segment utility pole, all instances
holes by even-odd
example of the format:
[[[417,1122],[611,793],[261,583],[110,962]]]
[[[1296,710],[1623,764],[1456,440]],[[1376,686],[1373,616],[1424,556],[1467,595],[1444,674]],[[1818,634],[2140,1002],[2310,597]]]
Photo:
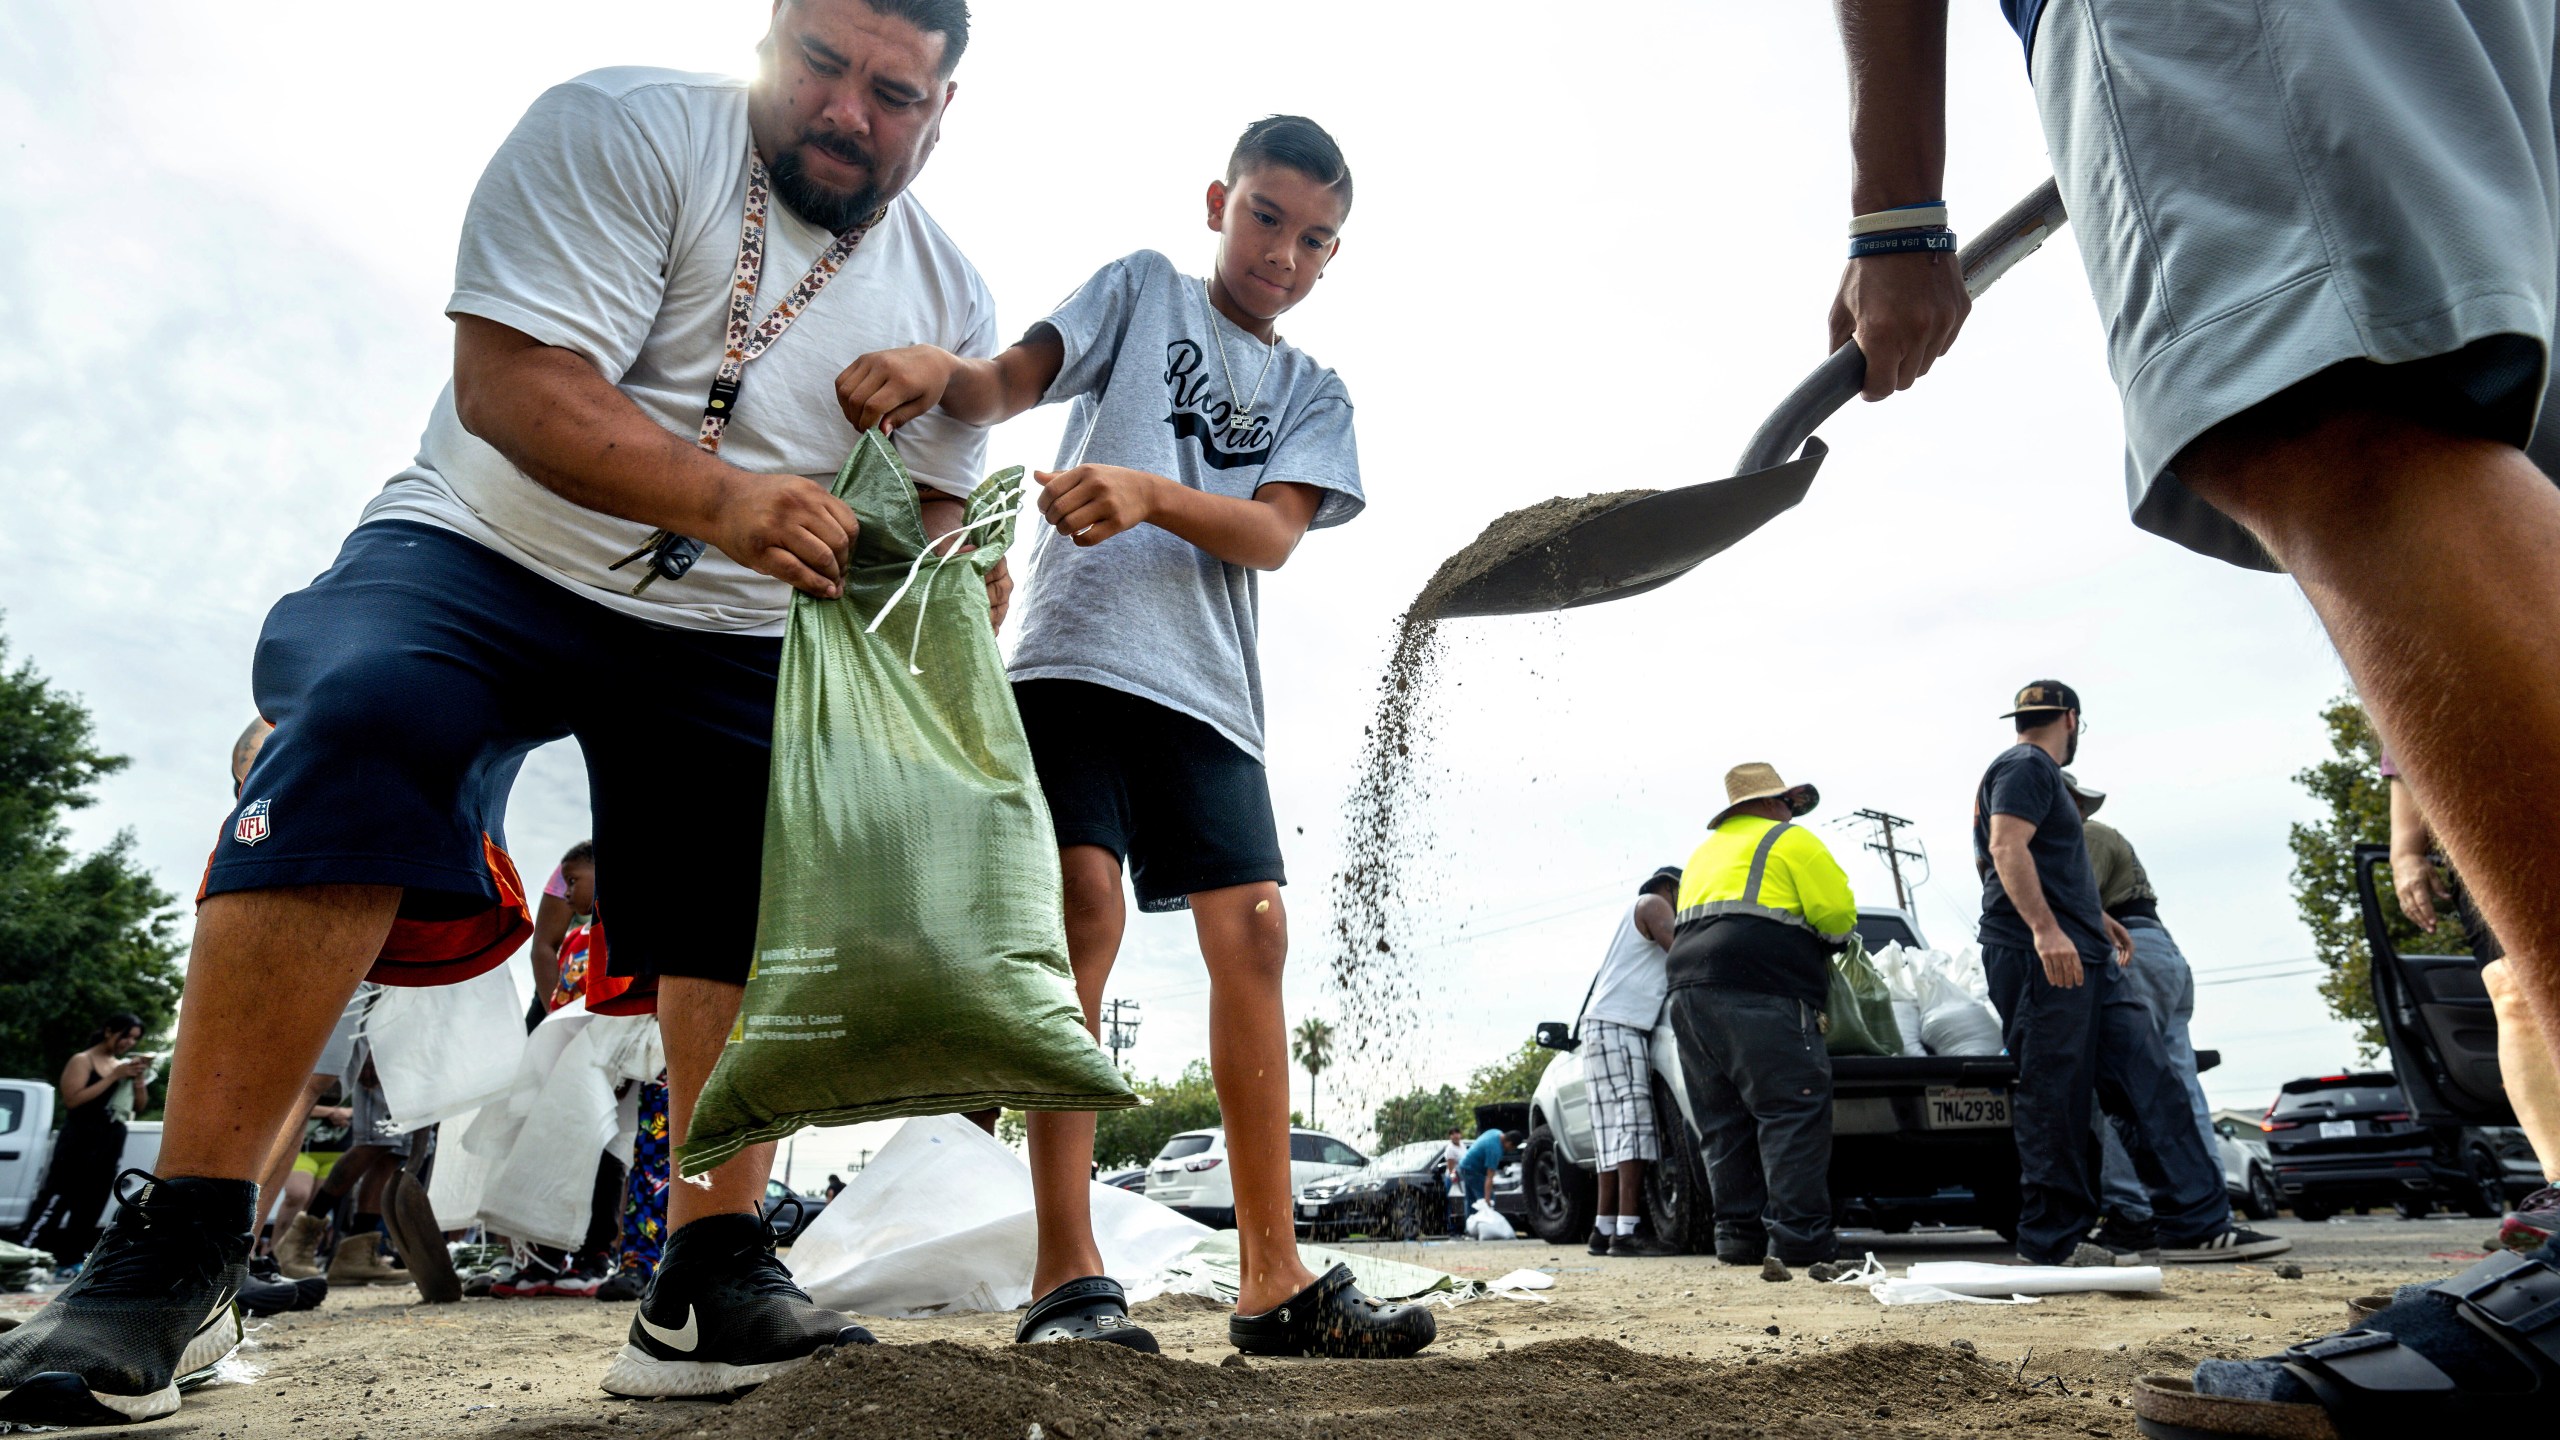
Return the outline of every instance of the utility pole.
[[[1140,1002],[1132,999],[1113,998],[1104,1006],[1105,1043],[1112,1053],[1116,1069],[1123,1049],[1132,1048],[1142,1019]]]
[[[1874,809],[1862,809],[1855,812],[1853,818],[1866,821],[1877,829],[1878,837],[1867,842],[1864,847],[1884,857],[1895,886],[1898,906],[1906,911],[1911,908],[1910,891],[1903,878],[1902,862],[1908,860],[1918,864],[1926,861],[1925,851],[1899,846],[1895,833],[1897,827],[1908,828],[1915,824],[1911,820]]]

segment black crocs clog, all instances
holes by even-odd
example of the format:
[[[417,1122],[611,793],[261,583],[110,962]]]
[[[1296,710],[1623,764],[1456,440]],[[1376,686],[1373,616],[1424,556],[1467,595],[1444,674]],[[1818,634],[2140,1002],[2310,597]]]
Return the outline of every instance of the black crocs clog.
[[[1230,1319],[1230,1341],[1239,1352],[1252,1355],[1385,1359],[1409,1357],[1429,1345],[1436,1336],[1436,1322],[1429,1308],[1419,1304],[1380,1302],[1360,1292],[1347,1265],[1337,1264],[1306,1289],[1273,1310],[1257,1316],[1236,1315]]]
[[[1119,1283],[1105,1276],[1092,1276],[1066,1282],[1034,1302],[1017,1328],[1016,1342],[1025,1344],[1088,1341],[1120,1345],[1143,1353],[1158,1354],[1159,1346],[1151,1332],[1134,1324],[1129,1315],[1125,1292]]]

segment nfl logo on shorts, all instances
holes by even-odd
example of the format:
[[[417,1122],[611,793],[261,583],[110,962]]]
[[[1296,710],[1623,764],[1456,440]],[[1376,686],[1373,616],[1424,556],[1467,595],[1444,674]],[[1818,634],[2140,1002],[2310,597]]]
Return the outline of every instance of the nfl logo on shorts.
[[[262,798],[247,806],[240,814],[236,823],[233,838],[240,844],[253,846],[267,838],[270,832],[269,815],[271,798]]]

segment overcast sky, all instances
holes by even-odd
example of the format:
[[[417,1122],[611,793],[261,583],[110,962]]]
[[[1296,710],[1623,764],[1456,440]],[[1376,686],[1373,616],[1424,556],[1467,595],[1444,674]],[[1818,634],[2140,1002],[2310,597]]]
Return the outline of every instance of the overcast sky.
[[[1821,357],[1847,205],[1842,69],[1827,6],[1734,3],[1229,5],[983,0],[942,145],[914,191],[975,261],[1018,332],[1109,258],[1155,247],[1197,274],[1212,254],[1198,196],[1243,124],[1273,110],[1313,114],[1343,142],[1360,197],[1326,286],[1283,331],[1343,375],[1356,404],[1370,508],[1357,524],[1313,536],[1262,589],[1272,780],[1292,877],[1292,1013],[1343,1013],[1324,983],[1325,892],[1357,748],[1396,616],[1437,562],[1502,511],[1552,495],[1720,478],[1766,409]],[[1822,821],[1873,806],[1913,818],[1937,869],[1917,904],[1937,944],[1964,943],[1979,904],[1967,857],[1969,801],[2017,685],[2050,673],[2078,686],[2094,726],[2077,768],[2140,851],[2200,980],[2196,1041],[2227,1056],[2205,1083],[2217,1104],[2262,1106],[2280,1081],[2350,1060],[2349,1030],[2325,1018],[2309,977],[2236,979],[2310,952],[2287,885],[2286,825],[2313,812],[2290,775],[2325,752],[2317,712],[2343,673],[2291,584],[2212,563],[2134,530],[2123,514],[2119,411],[2077,257],[2066,238],[2011,273],[1918,390],[1825,426],[1834,453],[1805,505],[1677,585],[1562,617],[1452,623],[1419,929],[1443,940],[1419,958],[1434,1021],[1388,1074],[1328,1076],[1320,1116],[1362,1133],[1334,1096],[1462,1075],[1573,1008],[1637,879],[1695,847],[1731,764],[1760,758],[1823,789]],[[449,364],[448,294],[459,216],[486,157],[544,87],[622,63],[747,73],[765,14],[756,0],[215,6],[24,0],[0,10],[0,255],[0,601],[10,647],[89,702],[106,746],[134,758],[74,827],[85,846],[127,827],[167,889],[191,895],[227,802],[226,747],[251,712],[247,665],[265,609],[324,568],[367,497],[408,460]],[[2018,48],[1990,0],[1957,0],[1947,199],[1968,235],[2049,173]],[[1183,918],[1138,919],[1112,988],[1145,1004],[1136,1068],[1166,1075],[1205,1051],[1205,980]],[[508,815],[509,842],[530,879],[587,829],[575,751],[555,745],[529,763]],[[1039,411],[995,432],[993,463],[1050,463],[1059,416]],[[1849,830],[1824,829],[1868,901],[1891,891]]]

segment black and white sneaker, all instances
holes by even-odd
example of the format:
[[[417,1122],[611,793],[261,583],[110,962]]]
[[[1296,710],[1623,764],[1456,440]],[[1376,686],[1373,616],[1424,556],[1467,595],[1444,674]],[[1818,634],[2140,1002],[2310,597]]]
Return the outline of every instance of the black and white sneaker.
[[[2214,1235],[2188,1245],[2164,1247],[2160,1254],[2164,1263],[2205,1263],[2253,1259],[2283,1253],[2292,1248],[2292,1242],[2239,1226],[2231,1226]]]
[[[873,1335],[841,1314],[818,1307],[795,1283],[774,1252],[771,1233],[754,1215],[730,1214],[695,1220],[668,1237],[659,1267],[638,1307],[624,1347],[609,1364],[601,1385],[610,1394],[639,1398],[718,1396],[749,1388],[802,1364],[824,1347],[873,1343]]]
[[[244,1280],[252,1233],[255,1187],[247,1182],[194,1179],[164,1180],[130,1169],[117,1178],[118,1210],[75,1281],[23,1325],[0,1337],[0,1422],[22,1425],[84,1426],[118,1424],[164,1416],[178,1409],[181,1389],[203,1381],[238,1346],[244,1330],[234,1300]]]

